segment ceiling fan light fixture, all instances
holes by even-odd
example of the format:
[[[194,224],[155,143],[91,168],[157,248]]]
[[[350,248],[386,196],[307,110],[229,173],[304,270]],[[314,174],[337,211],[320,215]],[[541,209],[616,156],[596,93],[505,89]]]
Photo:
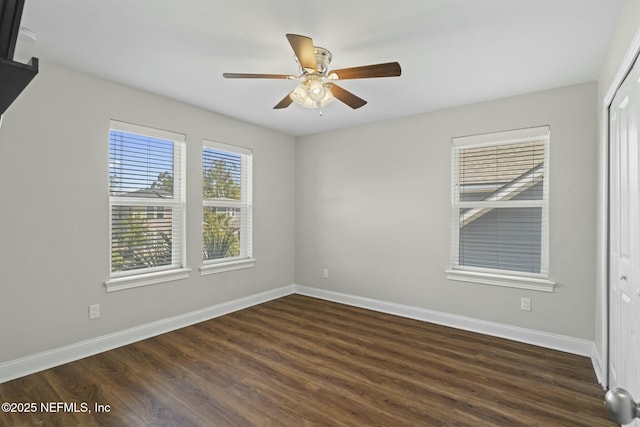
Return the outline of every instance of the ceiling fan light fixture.
[[[291,99],[297,104],[302,105],[304,105],[305,101],[307,97],[307,88],[305,84],[305,82],[303,82],[298,85],[290,94]]]
[[[290,96],[293,102],[306,108],[317,108],[326,106],[335,100],[335,98],[328,87],[318,79],[311,79],[301,83],[291,92]]]
[[[325,97],[326,91],[325,87],[324,87],[323,83],[318,80],[311,80],[309,83],[308,94],[311,99],[316,102],[321,101]]]
[[[331,91],[328,87],[323,85],[325,91],[324,95],[322,99],[316,103],[316,108],[318,103],[319,103],[321,108],[331,103],[336,99],[331,92]]]

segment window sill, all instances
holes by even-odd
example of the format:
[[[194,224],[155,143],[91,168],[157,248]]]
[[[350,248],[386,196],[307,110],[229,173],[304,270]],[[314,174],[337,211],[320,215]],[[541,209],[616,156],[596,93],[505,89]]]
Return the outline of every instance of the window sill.
[[[446,270],[447,275],[447,279],[452,280],[490,285],[531,290],[543,292],[554,292],[555,282],[545,279],[514,276],[486,273],[458,270]]]
[[[254,267],[257,260],[253,258],[249,258],[238,260],[217,262],[206,264],[200,267],[200,272],[201,276],[204,275],[215,274],[230,271]]]
[[[106,291],[109,292],[156,284],[171,281],[182,279],[189,278],[191,270],[190,268],[181,268],[157,272],[141,274],[131,276],[111,278],[105,282]]]

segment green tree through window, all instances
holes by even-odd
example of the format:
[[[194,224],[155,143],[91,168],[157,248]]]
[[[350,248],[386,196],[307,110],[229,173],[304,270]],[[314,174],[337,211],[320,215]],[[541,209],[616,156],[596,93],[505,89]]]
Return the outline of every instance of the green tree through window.
[[[250,233],[250,191],[247,185],[250,175],[250,155],[234,151],[238,148],[206,141],[203,150],[203,187],[202,191],[203,197],[203,260],[207,261],[238,257],[248,256],[251,248],[242,248],[249,245],[249,241],[243,233]]]
[[[146,207],[140,207],[116,206],[113,211],[117,218],[113,221],[112,244],[112,271],[124,271],[142,268],[151,268],[171,264],[172,253],[171,230],[171,217],[162,216],[161,222],[156,222],[152,227],[149,223],[155,219],[149,217]]]
[[[182,268],[183,264],[183,242],[184,238],[183,213],[183,192],[184,172],[181,165],[184,148],[183,136],[177,135],[175,139],[168,139],[145,135],[147,131],[152,135],[164,132],[112,121],[110,136],[109,176],[111,220],[111,273],[120,276],[124,273],[137,274],[152,269]],[[168,133],[169,138],[175,136]]]

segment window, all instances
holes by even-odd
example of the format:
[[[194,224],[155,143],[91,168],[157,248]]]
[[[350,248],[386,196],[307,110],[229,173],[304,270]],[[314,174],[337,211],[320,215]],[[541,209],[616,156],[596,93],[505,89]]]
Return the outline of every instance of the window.
[[[205,140],[202,154],[203,202],[202,231],[203,235],[203,266],[200,273],[206,274],[254,266],[255,261],[252,257],[252,152],[247,149]]]
[[[450,279],[546,291],[552,291],[554,283],[548,280],[548,208],[549,126],[452,139],[452,248],[451,257],[452,269],[447,272]]]
[[[110,278],[106,283],[107,291],[116,290],[187,277],[189,271],[185,269],[184,236],[185,207],[184,196],[185,169],[184,165],[185,139],[182,135],[115,121],[111,121],[109,139],[110,271]]]

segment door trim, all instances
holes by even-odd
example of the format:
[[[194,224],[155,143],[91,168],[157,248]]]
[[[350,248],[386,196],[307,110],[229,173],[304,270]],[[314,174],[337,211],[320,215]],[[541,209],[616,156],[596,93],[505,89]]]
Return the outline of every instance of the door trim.
[[[599,273],[596,278],[596,292],[600,292],[601,302],[601,325],[600,323],[602,341],[600,345],[602,353],[598,356],[601,362],[600,372],[596,372],[602,386],[607,389],[609,385],[609,172],[609,110],[617,91],[632,68],[640,53],[640,29],[638,29],[625,54],[610,85],[604,95],[600,116],[600,130],[598,152],[599,163],[598,168],[598,183],[597,242],[596,246],[597,254],[597,263]]]

